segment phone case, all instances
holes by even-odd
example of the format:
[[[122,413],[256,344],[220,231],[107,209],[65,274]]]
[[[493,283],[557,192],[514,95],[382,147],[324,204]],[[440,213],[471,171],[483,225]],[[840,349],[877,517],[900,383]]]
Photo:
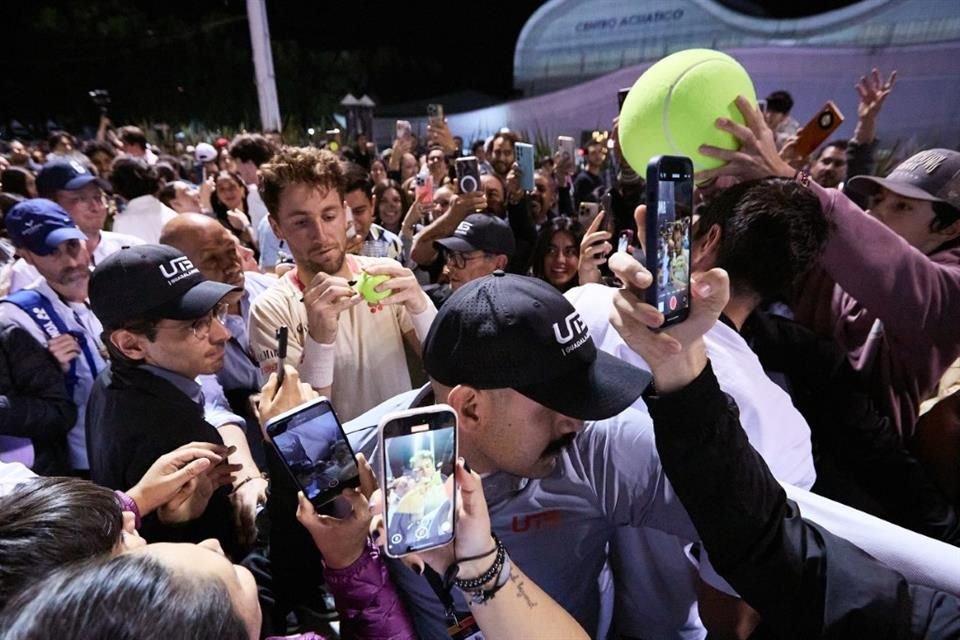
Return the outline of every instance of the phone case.
[[[525,191],[533,191],[534,187],[534,149],[533,145],[527,143],[517,142],[515,146],[516,161],[521,171],[520,180],[521,189]]]
[[[645,225],[646,249],[645,253],[647,270],[654,276],[651,285],[645,290],[645,300],[664,314],[665,320],[661,329],[682,322],[689,316],[690,306],[690,278],[689,249],[692,238],[692,181],[693,171],[692,162],[689,158],[678,156],[658,156],[651,159],[647,168],[647,201],[648,205]],[[661,199],[660,188],[661,165],[672,171],[689,176],[684,182],[688,183],[691,196],[691,202],[678,202],[690,211],[684,216],[675,216],[671,226],[687,217],[686,236],[679,241],[685,246],[680,249],[680,255],[663,250],[666,241],[661,235],[658,207]],[[673,275],[674,263],[678,258],[686,262],[686,290],[679,289],[661,309],[659,297],[661,285],[665,281],[669,284]]]
[[[458,158],[455,163],[456,170],[459,189],[461,193],[473,192],[479,190],[480,186],[480,179],[479,166],[477,158],[473,156]]]
[[[453,460],[455,465],[459,455],[459,443],[457,414],[451,406],[444,404],[439,404],[426,407],[412,409],[385,414],[378,423],[379,443],[379,462],[378,467],[379,477],[382,483],[386,483],[388,477],[386,440],[391,439],[384,436],[385,427],[395,421],[414,416],[421,416],[450,412],[454,417],[454,445]],[[392,554],[390,547],[389,540],[384,540],[383,550],[389,557],[398,558],[413,553],[441,547],[454,540],[456,535],[457,507],[457,484],[454,476],[451,510],[453,515],[451,532],[448,538],[431,545],[416,548],[402,554]],[[390,519],[396,516],[391,513],[389,505],[384,503],[384,525],[390,535]],[[384,501],[388,501],[386,487],[384,493]]]
[[[796,152],[805,157],[812,153],[838,128],[843,124],[844,117],[837,107],[832,101],[828,101],[808,123],[799,131],[795,147]]]

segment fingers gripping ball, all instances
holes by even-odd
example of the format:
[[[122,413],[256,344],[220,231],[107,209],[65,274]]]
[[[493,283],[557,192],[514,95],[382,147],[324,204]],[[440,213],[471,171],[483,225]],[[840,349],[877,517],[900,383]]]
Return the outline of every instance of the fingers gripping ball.
[[[730,134],[715,127],[715,120],[722,116],[744,125],[744,120],[733,100],[740,94],[756,105],[756,94],[751,79],[744,68],[729,55],[708,49],[690,49],[667,56],[646,70],[635,83],[625,99],[619,121],[620,142],[625,158],[634,169],[642,173],[652,157],[660,155],[686,156],[691,158],[697,171],[723,166],[723,161],[700,154],[698,148],[702,143],[733,151],[738,148],[738,141]]]
[[[376,291],[376,287],[382,283],[390,279],[390,275],[370,275],[365,272],[361,272],[356,282],[355,289],[368,304],[375,305],[379,303],[391,295],[391,290],[380,292]]]

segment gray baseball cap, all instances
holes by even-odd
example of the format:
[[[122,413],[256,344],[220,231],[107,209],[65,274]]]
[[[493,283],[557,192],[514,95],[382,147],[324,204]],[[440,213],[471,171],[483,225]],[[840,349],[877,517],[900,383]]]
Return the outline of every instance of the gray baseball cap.
[[[875,193],[882,187],[902,197],[933,202],[944,202],[960,212],[960,152],[940,148],[923,151],[912,156],[898,166],[884,179],[871,176],[856,176],[849,181],[848,186],[854,192],[869,196]]]

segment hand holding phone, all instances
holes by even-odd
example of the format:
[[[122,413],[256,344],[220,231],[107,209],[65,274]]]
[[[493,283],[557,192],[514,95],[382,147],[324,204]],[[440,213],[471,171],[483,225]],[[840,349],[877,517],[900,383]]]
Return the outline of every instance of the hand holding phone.
[[[827,102],[818,112],[797,134],[797,138],[794,144],[794,152],[805,158],[815,151],[834,131],[842,125],[844,117],[832,100]]]
[[[665,315],[664,327],[683,322],[690,313],[690,249],[692,242],[693,184],[693,168],[690,158],[674,156],[657,156],[650,160],[647,170],[647,212],[645,221],[646,249],[646,268],[653,276],[653,281],[646,291],[646,302]]]
[[[457,441],[457,414],[447,404],[389,414],[380,420],[380,437],[381,479],[384,485],[383,515],[387,535],[385,547],[388,556],[397,557],[446,545],[454,539],[457,492],[454,471],[458,456]]]
[[[360,486],[360,478],[355,456],[330,401],[323,396],[277,416],[268,421],[265,426],[270,442],[292,479],[314,507],[322,507],[335,499],[346,488]]]

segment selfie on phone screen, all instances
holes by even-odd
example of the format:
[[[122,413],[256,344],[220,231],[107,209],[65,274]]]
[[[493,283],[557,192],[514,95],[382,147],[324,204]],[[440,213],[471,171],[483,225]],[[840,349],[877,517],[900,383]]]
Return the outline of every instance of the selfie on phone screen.
[[[415,425],[408,434],[384,438],[386,462],[385,467],[385,508],[389,551],[391,555],[399,555],[444,544],[452,539],[454,514],[453,477],[455,462],[455,427],[452,423],[446,428],[430,430],[425,426],[419,433]]]
[[[314,504],[323,503],[337,496],[344,487],[353,486],[351,482],[359,476],[353,452],[328,402],[321,402],[311,409],[290,417],[283,430],[272,435],[273,443],[307,497]]]

